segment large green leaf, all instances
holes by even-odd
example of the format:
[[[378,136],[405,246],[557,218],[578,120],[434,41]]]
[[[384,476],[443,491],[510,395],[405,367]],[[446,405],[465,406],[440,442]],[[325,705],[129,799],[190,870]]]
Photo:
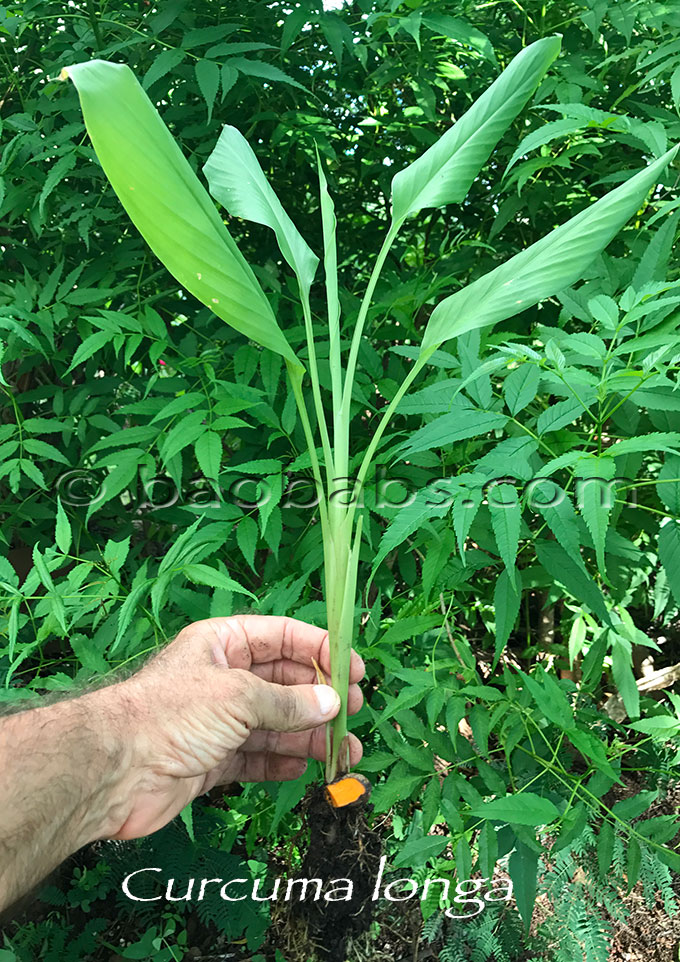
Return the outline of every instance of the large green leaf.
[[[302,366],[279,327],[270,305],[255,276],[224,225],[214,205],[156,110],[128,66],[100,60],[95,60],[64,68],[61,76],[72,80],[78,92],[86,128],[103,169],[131,220],[159,259],[186,289],[230,325],[264,347],[274,350],[298,367]]]
[[[535,42],[520,52],[497,79],[459,120],[431,147],[408,167],[396,174],[392,182],[392,214],[394,222],[399,222],[422,209],[460,202],[465,198],[472,183],[503,134],[527,102],[560,50],[560,38],[550,37]]]
[[[446,340],[513,316],[573,284],[596,257],[614,237],[629,218],[641,205],[650,189],[656,185],[662,171],[674,158],[678,149],[677,145],[646,168],[537,242],[439,303],[430,316],[421,347],[421,353],[430,354]]]
[[[314,277],[319,260],[299,233],[264,174],[253,150],[241,133],[233,126],[225,125],[215,147],[203,168],[210,192],[230,214],[270,227],[275,232],[279,247],[285,259],[297,276],[301,289],[308,293]]]

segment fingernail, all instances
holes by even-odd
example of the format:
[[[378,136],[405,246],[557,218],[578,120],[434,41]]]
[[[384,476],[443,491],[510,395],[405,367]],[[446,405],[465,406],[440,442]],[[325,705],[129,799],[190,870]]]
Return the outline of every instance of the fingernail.
[[[335,708],[339,708],[340,700],[338,694],[331,686],[323,685],[316,685],[314,688],[321,714],[326,715]]]

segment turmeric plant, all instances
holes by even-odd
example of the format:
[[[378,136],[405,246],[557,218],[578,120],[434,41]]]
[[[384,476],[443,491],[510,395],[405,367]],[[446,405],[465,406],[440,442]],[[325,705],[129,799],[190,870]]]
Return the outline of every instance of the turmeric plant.
[[[97,60],[66,67],[61,74],[75,83],[91,142],[105,173],[134,225],[166,268],[194,296],[228,324],[265,349],[277,352],[284,360],[305,433],[317,493],[324,554],[324,590],[331,657],[332,681],[343,703],[329,733],[326,778],[329,782],[347,769],[347,692],[363,514],[357,511],[359,497],[384,434],[406,392],[438,348],[447,340],[509,318],[572,285],[639,207],[677,153],[677,145],[620,186],[495,269],[442,299],[430,316],[413,366],[379,418],[347,497],[350,474],[352,391],[361,341],[373,293],[389,251],[405,222],[424,209],[461,203],[502,136],[527,103],[560,50],[560,39],[548,36],[523,49],[478,100],[434,144],[392,180],[391,219],[352,329],[349,350],[344,352],[337,279],[336,222],[322,163],[318,162],[327,312],[323,351],[330,361],[330,397],[323,393],[317,358],[321,344],[313,323],[309,297],[319,261],[288,216],[244,137],[234,127],[226,126],[203,170],[211,194],[229,213],[270,227],[275,232],[282,256],[296,275],[306,334],[306,357],[295,354],[249,264],[245,261],[209,195],[128,66]]]

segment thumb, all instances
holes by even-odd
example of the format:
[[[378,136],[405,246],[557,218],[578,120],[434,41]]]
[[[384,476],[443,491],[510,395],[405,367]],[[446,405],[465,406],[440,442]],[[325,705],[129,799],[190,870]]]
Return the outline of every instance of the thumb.
[[[292,732],[315,728],[334,718],[340,709],[340,698],[335,689],[327,685],[312,685],[306,684],[286,686],[260,680],[254,687],[250,706],[255,728],[269,731]]]

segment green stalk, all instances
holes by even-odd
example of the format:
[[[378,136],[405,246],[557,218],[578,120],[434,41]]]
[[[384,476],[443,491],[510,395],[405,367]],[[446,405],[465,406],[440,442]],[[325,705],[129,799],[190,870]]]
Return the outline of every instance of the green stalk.
[[[359,348],[371,299],[384,263],[401,224],[392,222],[377,258],[364,295],[353,334],[343,387],[341,409],[334,412],[334,435],[336,458],[336,468],[339,476],[347,479],[349,467],[349,429],[351,397]]]
[[[301,390],[301,386],[304,370],[294,365],[286,359],[286,366],[296,402],[300,415],[310,456],[311,465],[316,484],[319,502],[322,536],[325,546],[329,537],[329,522],[322,477],[316,453],[316,448],[303,395]]]
[[[310,375],[314,404],[320,431],[327,478],[329,485],[334,474],[334,459],[327,427],[321,395],[313,333],[313,329],[308,292],[300,288],[301,299],[305,323],[309,360]]]

